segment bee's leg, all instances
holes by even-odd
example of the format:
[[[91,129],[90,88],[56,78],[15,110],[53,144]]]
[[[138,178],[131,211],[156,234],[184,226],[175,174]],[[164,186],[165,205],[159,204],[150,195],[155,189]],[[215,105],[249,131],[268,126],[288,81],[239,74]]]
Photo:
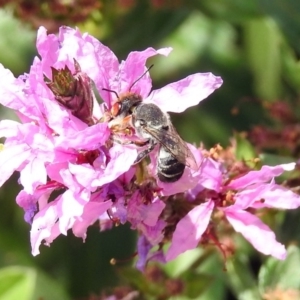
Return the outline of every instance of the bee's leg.
[[[144,145],[149,144],[149,147],[146,149],[140,152],[137,157],[134,163],[135,164],[139,163],[142,159],[143,159],[153,150],[157,143],[155,141],[151,140],[146,142],[145,141]]]

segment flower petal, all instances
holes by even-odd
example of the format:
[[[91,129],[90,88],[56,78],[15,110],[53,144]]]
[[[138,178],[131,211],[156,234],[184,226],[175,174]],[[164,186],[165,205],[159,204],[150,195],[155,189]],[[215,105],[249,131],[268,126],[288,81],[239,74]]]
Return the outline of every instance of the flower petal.
[[[120,86],[115,88],[120,92],[129,91],[134,92],[140,94],[144,98],[148,96],[150,91],[152,87],[152,82],[150,77],[147,72],[143,77],[142,75],[145,71],[145,67],[147,59],[158,54],[163,55],[167,57],[172,50],[172,48],[165,48],[157,50],[153,48],[148,48],[143,51],[136,51],[130,52],[126,60],[122,65],[120,76]],[[132,86],[132,85],[136,80],[136,83]],[[131,86],[133,87],[130,89]]]
[[[150,249],[151,251],[152,246],[146,238],[145,236],[141,235],[138,239],[137,245],[138,259],[136,263],[136,268],[141,271],[144,271],[147,261],[147,259]]]
[[[287,164],[284,164],[276,166],[270,166],[264,165],[260,170],[256,171],[251,171],[246,174],[245,175],[233,180],[228,184],[228,188],[235,189],[240,189],[255,183],[263,183],[268,182],[274,178],[275,177],[280,175],[285,171],[290,171],[294,169],[295,165],[295,163],[291,163]]]
[[[14,171],[18,169],[26,160],[30,158],[31,154],[31,150],[27,144],[18,144],[16,145],[12,145],[8,147],[3,146],[5,147],[4,148],[0,153],[0,168],[1,172],[0,179],[0,186],[2,186],[7,179],[12,175]]]
[[[102,170],[100,171],[96,171],[92,165],[88,164],[79,164],[81,165],[69,163],[69,170],[70,172],[81,186],[89,190],[92,182],[96,178],[102,176],[103,172]]]
[[[98,123],[98,124],[88,127],[81,131],[77,132],[67,137],[62,137],[62,141],[56,146],[65,149],[71,148],[78,149],[93,150],[104,144],[107,139],[108,139],[110,132],[108,128],[107,123]]]
[[[165,221],[159,219],[155,225],[156,226],[150,226],[146,225],[143,223],[139,223],[137,227],[137,228],[147,239],[152,245],[157,245],[163,240],[164,236],[164,230],[166,225]]]
[[[31,241],[32,253],[35,256],[39,254],[39,247],[42,241],[48,238],[55,238],[58,234],[56,230],[54,230],[54,226],[58,218],[57,207],[56,209],[57,200],[51,202],[36,214],[33,220],[30,236]]]
[[[169,261],[175,259],[179,254],[183,253],[188,250],[193,249],[197,246],[199,242],[209,223],[212,211],[214,207],[214,204],[211,200],[194,208],[183,218],[179,221],[173,234],[171,245],[166,254],[166,260]]]
[[[110,149],[109,154],[111,158],[105,169],[103,174],[92,182],[92,186],[95,187],[101,186],[114,180],[124,173],[128,171],[133,164],[137,156],[137,150],[132,148],[121,146],[123,145],[116,144]]]
[[[27,223],[32,224],[32,220],[37,210],[38,210],[37,205],[37,198],[32,195],[27,194],[24,190],[20,191],[18,195],[17,194],[16,202],[19,206],[23,208],[25,212],[24,217],[24,219]]]
[[[300,196],[297,194],[279,185],[274,184],[270,184],[266,189],[261,192],[260,196],[263,201],[258,203],[258,206],[254,206],[257,208],[258,207],[268,207],[282,209],[295,209],[300,207]]]
[[[88,192],[84,191],[80,193],[75,193],[70,190],[68,190],[60,196],[57,205],[57,210],[59,218],[59,230],[61,234],[67,235],[67,230],[72,227],[76,219],[82,215],[84,208],[88,201],[89,196]]]
[[[29,103],[26,103],[24,96],[23,89],[25,86],[24,82],[20,80],[15,78],[12,72],[4,67],[1,63],[0,65],[0,95],[1,93],[0,102],[1,104],[12,109],[18,110],[22,110],[26,109]]]
[[[286,255],[286,249],[283,245],[276,241],[275,235],[273,231],[259,219],[255,216],[245,211],[240,210],[236,210],[224,209],[225,214],[229,223],[233,226],[234,230],[241,233],[253,246],[257,250],[266,255],[270,255],[276,258],[281,260],[285,259]]]
[[[182,112],[188,108],[197,105],[201,101],[210,95],[213,91],[221,86],[223,81],[222,81],[221,77],[213,75],[212,73],[196,73],[185,78],[181,80],[170,84],[158,90],[153,91],[145,101],[146,102],[152,102],[159,106],[163,111],[168,112],[174,112],[178,113]]]
[[[144,204],[139,193],[135,193],[131,198],[127,205],[128,219],[134,224],[138,222],[142,222],[146,225],[151,226],[155,226],[156,222],[157,224],[158,219],[166,205],[165,204],[164,202],[157,197],[149,204]]]
[[[85,205],[84,208],[83,214],[76,220],[72,228],[72,230],[75,236],[83,238],[84,241],[86,237],[86,235],[87,227],[91,225],[106,211],[112,206],[112,202],[110,201],[106,201],[104,202],[90,202]]]
[[[40,185],[46,184],[47,180],[47,174],[45,166],[43,161],[37,158],[32,158],[23,169],[20,176],[20,181],[23,186],[25,191],[30,194],[33,194],[35,188]]]
[[[282,209],[294,209],[300,207],[300,196],[285,188],[281,186],[274,183],[269,183],[263,184],[252,185],[243,190],[235,195],[236,202],[233,206],[238,207],[241,209],[245,209],[249,207],[259,208],[268,207]]]

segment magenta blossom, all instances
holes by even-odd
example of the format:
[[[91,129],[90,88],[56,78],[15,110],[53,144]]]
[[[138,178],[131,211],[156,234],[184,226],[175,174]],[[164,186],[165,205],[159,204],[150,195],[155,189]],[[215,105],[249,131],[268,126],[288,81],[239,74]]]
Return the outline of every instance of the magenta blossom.
[[[99,219],[102,231],[112,224],[130,222],[132,229],[138,230],[151,246],[157,245],[163,241],[166,223],[161,216],[166,207],[162,197],[185,191],[197,185],[203,172],[202,167],[195,171],[187,168],[176,189],[158,182],[155,172],[155,156],[149,167],[149,177],[138,179],[134,163],[140,149],[135,145],[115,143],[114,134],[109,123],[114,115],[110,112],[124,93],[137,93],[144,101],[157,104],[163,111],[182,112],[188,107],[196,105],[223,84],[221,78],[209,73],[198,73],[150,93],[152,87],[150,75],[147,71],[146,62],[148,58],[158,54],[166,56],[170,53],[171,47],[158,50],[150,48],[140,52],[131,52],[125,61],[120,62],[110,49],[88,34],[82,34],[76,29],[61,26],[58,35],[48,34],[42,26],[38,31],[37,46],[39,57],[35,58],[28,74],[15,78],[10,71],[0,65],[0,100],[1,104],[15,111],[21,122],[5,120],[0,122],[0,134],[7,139],[0,154],[1,177],[0,186],[16,171],[19,172],[22,189],[17,197],[17,204],[25,210],[25,220],[32,225],[31,232],[32,255],[38,255],[41,243],[48,245],[60,234],[66,235],[70,228],[76,236],[86,239],[87,227]],[[202,158],[195,148],[190,146],[200,167]],[[105,103],[99,104],[96,100],[93,89],[96,89]]]
[[[274,232],[256,216],[247,210],[251,208],[256,209],[261,208],[294,209],[300,207],[300,196],[274,182],[274,177],[281,175],[285,171],[290,171],[294,169],[295,163],[275,166],[263,166],[259,171],[251,171],[242,176],[228,182],[222,173],[222,165],[208,158],[204,163],[208,166],[203,168],[207,172],[205,181],[200,184],[188,193],[191,201],[196,201],[198,197],[206,202],[196,206],[183,218],[178,223],[173,235],[171,245],[166,255],[166,260],[172,260],[180,254],[190,249],[196,248],[211,222],[212,214],[217,210],[223,212],[226,219],[231,225],[235,231],[240,232],[257,250],[266,255],[270,255],[279,259],[284,259],[286,256],[286,249],[281,243],[277,242]]]

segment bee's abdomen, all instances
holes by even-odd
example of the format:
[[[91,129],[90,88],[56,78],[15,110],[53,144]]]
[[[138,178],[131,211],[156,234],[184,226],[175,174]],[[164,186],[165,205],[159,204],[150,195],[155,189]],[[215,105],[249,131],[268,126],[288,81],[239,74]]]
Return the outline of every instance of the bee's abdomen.
[[[170,154],[169,156],[165,157],[158,157],[157,174],[159,179],[163,182],[174,182],[180,179],[184,171],[185,167],[185,165],[181,163],[175,158]]]

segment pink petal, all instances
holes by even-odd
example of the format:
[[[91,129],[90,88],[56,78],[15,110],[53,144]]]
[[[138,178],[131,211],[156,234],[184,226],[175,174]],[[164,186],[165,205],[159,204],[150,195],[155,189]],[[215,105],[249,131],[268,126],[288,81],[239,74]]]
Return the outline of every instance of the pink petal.
[[[100,175],[104,172],[99,172],[95,171],[94,167],[88,164],[83,164],[79,165],[77,164],[73,164],[69,163],[69,169],[71,174],[74,175],[74,176],[79,184],[83,186],[81,187],[89,188],[91,184],[91,182],[98,176],[102,176]]]
[[[213,91],[221,86],[223,81],[222,81],[221,77],[215,76],[211,73],[196,73],[185,78],[177,82],[172,83],[158,90],[153,91],[145,101],[148,102],[152,102],[159,106],[163,111],[168,112],[175,112],[179,113],[182,112],[188,108],[197,105],[201,101],[210,95]]]
[[[47,121],[47,125],[52,129],[52,131],[58,135],[69,136],[76,132],[81,131],[86,128],[86,124],[85,124],[80,120],[72,115],[70,111],[64,107],[60,106],[56,100],[50,101],[46,98],[40,98],[40,102],[42,103],[43,110],[43,114]]]
[[[15,137],[19,134],[20,130],[20,128],[24,125],[20,123],[12,120],[3,120],[1,121],[0,122],[0,137],[4,137],[8,138],[11,137]]]
[[[136,263],[136,268],[141,271],[143,272],[145,268],[147,262],[147,258],[150,250],[151,250],[152,246],[149,241],[144,237],[146,236],[141,235],[138,239],[137,243],[138,259]]]
[[[68,169],[68,163],[66,162],[57,162],[59,163],[54,163],[50,164],[46,167],[47,173],[50,179],[58,182],[64,184],[63,179],[61,173],[62,170]]]
[[[56,237],[58,232],[52,230],[57,221],[58,217],[57,208],[56,210],[57,201],[52,201],[42,210],[38,212],[35,216],[33,221],[31,230],[30,235],[32,251],[32,255],[36,256],[40,253],[39,251],[39,247],[42,241],[48,238],[51,238],[52,235]]]
[[[144,217],[142,221],[147,225],[150,226],[155,226],[155,225],[157,222],[160,215],[165,207],[166,206],[164,202],[157,198],[158,199],[154,200],[152,204],[148,205],[148,209],[145,211],[144,212]]]
[[[179,254],[183,253],[188,250],[196,248],[199,242],[209,223],[212,211],[213,211],[214,205],[213,201],[209,201],[194,208],[183,218],[179,222],[176,227],[172,240],[171,245],[166,254],[166,260],[169,261],[175,259]]]
[[[75,132],[71,135],[67,137],[62,137],[62,142],[58,143],[57,147],[65,149],[71,148],[78,149],[92,150],[97,148],[105,143],[108,138],[110,134],[109,130],[106,123],[99,123],[78,132]]]
[[[229,222],[233,227],[235,231],[240,232],[253,246],[255,248],[262,253],[266,255],[270,255],[276,258],[281,260],[285,259],[286,255],[286,251],[285,247],[281,243],[277,242],[274,232],[266,225],[259,219],[255,216],[245,211],[240,210],[236,210],[224,209],[225,214]]]
[[[223,178],[222,177],[222,168],[223,166],[218,162],[210,158],[204,158],[202,162],[201,169],[201,176],[199,182],[200,185],[207,189],[213,190],[219,193]]]
[[[42,59],[42,70],[48,77],[51,75],[51,71],[50,67],[53,66],[56,68],[62,68],[66,65],[72,70],[74,67],[74,58],[78,61],[83,72],[87,73],[89,77],[93,80],[103,100],[109,104],[111,95],[107,92],[103,93],[102,88],[109,88],[109,78],[113,78],[117,75],[119,65],[118,60],[112,51],[107,47],[100,43],[97,39],[86,33],[82,35],[79,30],[65,26],[61,26],[59,32],[58,37],[52,34],[47,35],[46,29],[42,27],[38,30],[37,47]]]
[[[30,103],[26,103],[23,90],[25,86],[24,82],[22,80],[16,79],[10,70],[4,68],[2,64],[0,64],[0,95],[1,93],[0,102],[1,104],[12,109],[18,110],[22,110],[22,111],[27,109],[27,107]]]
[[[163,232],[166,225],[166,224],[163,220],[159,219],[154,226],[150,226],[146,225],[143,223],[139,223],[137,227],[137,229],[141,232],[142,232],[149,242],[153,245],[157,245],[161,242],[164,237],[164,236]]]
[[[103,96],[102,88],[110,88],[109,83],[109,78],[115,78],[118,72],[119,64],[118,60],[114,53],[106,46],[101,43],[94,37],[86,33],[82,34],[77,30],[64,26],[60,28],[59,36],[62,41],[63,46],[60,54],[60,58],[67,57],[74,57],[79,63],[82,69],[82,71],[87,73],[89,77],[93,80],[101,96]],[[109,99],[106,97],[102,97],[105,102],[109,103]]]
[[[152,87],[151,79],[148,72],[142,77],[141,76],[145,71],[146,67],[145,67],[147,59],[158,54],[163,55],[167,57],[172,50],[172,48],[165,48],[157,50],[152,48],[148,48],[143,51],[137,51],[131,52],[128,56],[126,60],[122,65],[123,67],[120,74],[120,80],[121,86],[116,89],[120,92],[125,92],[129,91],[130,87],[132,86],[131,91],[140,94],[143,98],[147,97]],[[138,80],[133,86],[132,85],[136,80]]]
[[[250,190],[250,193],[247,189],[237,194],[238,200],[236,203],[238,205],[251,204],[252,207],[259,208],[267,207],[271,208],[284,209],[295,209],[300,207],[300,196],[285,188],[276,184],[273,183],[269,184],[262,184],[256,188],[256,190]]]
[[[33,192],[36,188],[37,186],[41,185],[46,184],[47,180],[47,175],[45,166],[43,161],[37,158],[32,158],[23,169],[21,172],[20,177],[20,181],[23,186],[25,191],[29,194],[33,194]]]
[[[25,213],[24,215],[24,219],[27,223],[32,224],[32,220],[37,210],[38,210],[37,205],[37,197],[27,194],[24,190],[20,191],[16,198],[16,203],[21,207],[22,207]]]
[[[223,176],[222,169],[223,167],[221,163],[214,160],[208,157],[204,158],[201,154],[200,172],[197,185],[188,191],[187,190],[187,195],[191,201],[195,200],[196,196],[204,189],[207,189],[219,192],[222,186]],[[201,152],[200,148],[198,149],[198,156]],[[194,156],[197,157],[197,154]]]
[[[92,186],[95,187],[101,186],[114,180],[124,173],[128,171],[133,164],[137,156],[137,150],[117,144],[109,150],[110,160],[106,167],[103,174],[98,178],[93,181]]]
[[[37,39],[36,46],[39,53],[42,58],[47,57],[47,65],[49,72],[50,70],[50,66],[54,64],[57,59],[59,47],[60,46],[57,37],[53,34],[51,34],[47,35],[47,31],[45,27],[40,27],[38,30],[37,35]]]
[[[67,235],[67,230],[71,228],[75,222],[76,219],[82,215],[85,206],[90,196],[84,192],[80,193],[75,193],[71,190],[67,190],[64,194],[62,194],[58,203],[57,204],[57,210],[59,218],[59,230],[62,234]]]
[[[0,179],[0,186],[2,186],[7,179],[12,175],[14,171],[18,169],[26,160],[30,159],[31,155],[31,151],[30,147],[26,144],[18,144],[16,145],[12,145],[8,147],[4,147],[4,149],[0,151],[0,168],[1,172]]]
[[[248,186],[255,183],[263,183],[271,181],[274,177],[281,175],[284,171],[290,171],[294,169],[295,165],[295,163],[291,163],[287,164],[284,164],[276,166],[270,166],[264,165],[260,170],[256,171],[251,171],[246,174],[245,175],[233,180],[228,184],[228,188],[235,189],[240,189]]]
[[[97,221],[101,214],[105,212],[112,206],[112,202],[110,201],[107,201],[103,202],[90,202],[85,205],[84,208],[83,214],[76,220],[72,228],[73,232],[75,236],[83,238],[84,241],[86,237],[86,235],[87,227],[91,225],[96,221]]]
[[[135,193],[132,197],[128,204],[127,209],[128,215],[128,219],[130,219],[132,223],[142,222],[147,225],[150,226],[155,226],[161,213],[165,207],[165,203],[158,198],[154,199],[152,203],[147,205],[143,204],[139,193]]]

